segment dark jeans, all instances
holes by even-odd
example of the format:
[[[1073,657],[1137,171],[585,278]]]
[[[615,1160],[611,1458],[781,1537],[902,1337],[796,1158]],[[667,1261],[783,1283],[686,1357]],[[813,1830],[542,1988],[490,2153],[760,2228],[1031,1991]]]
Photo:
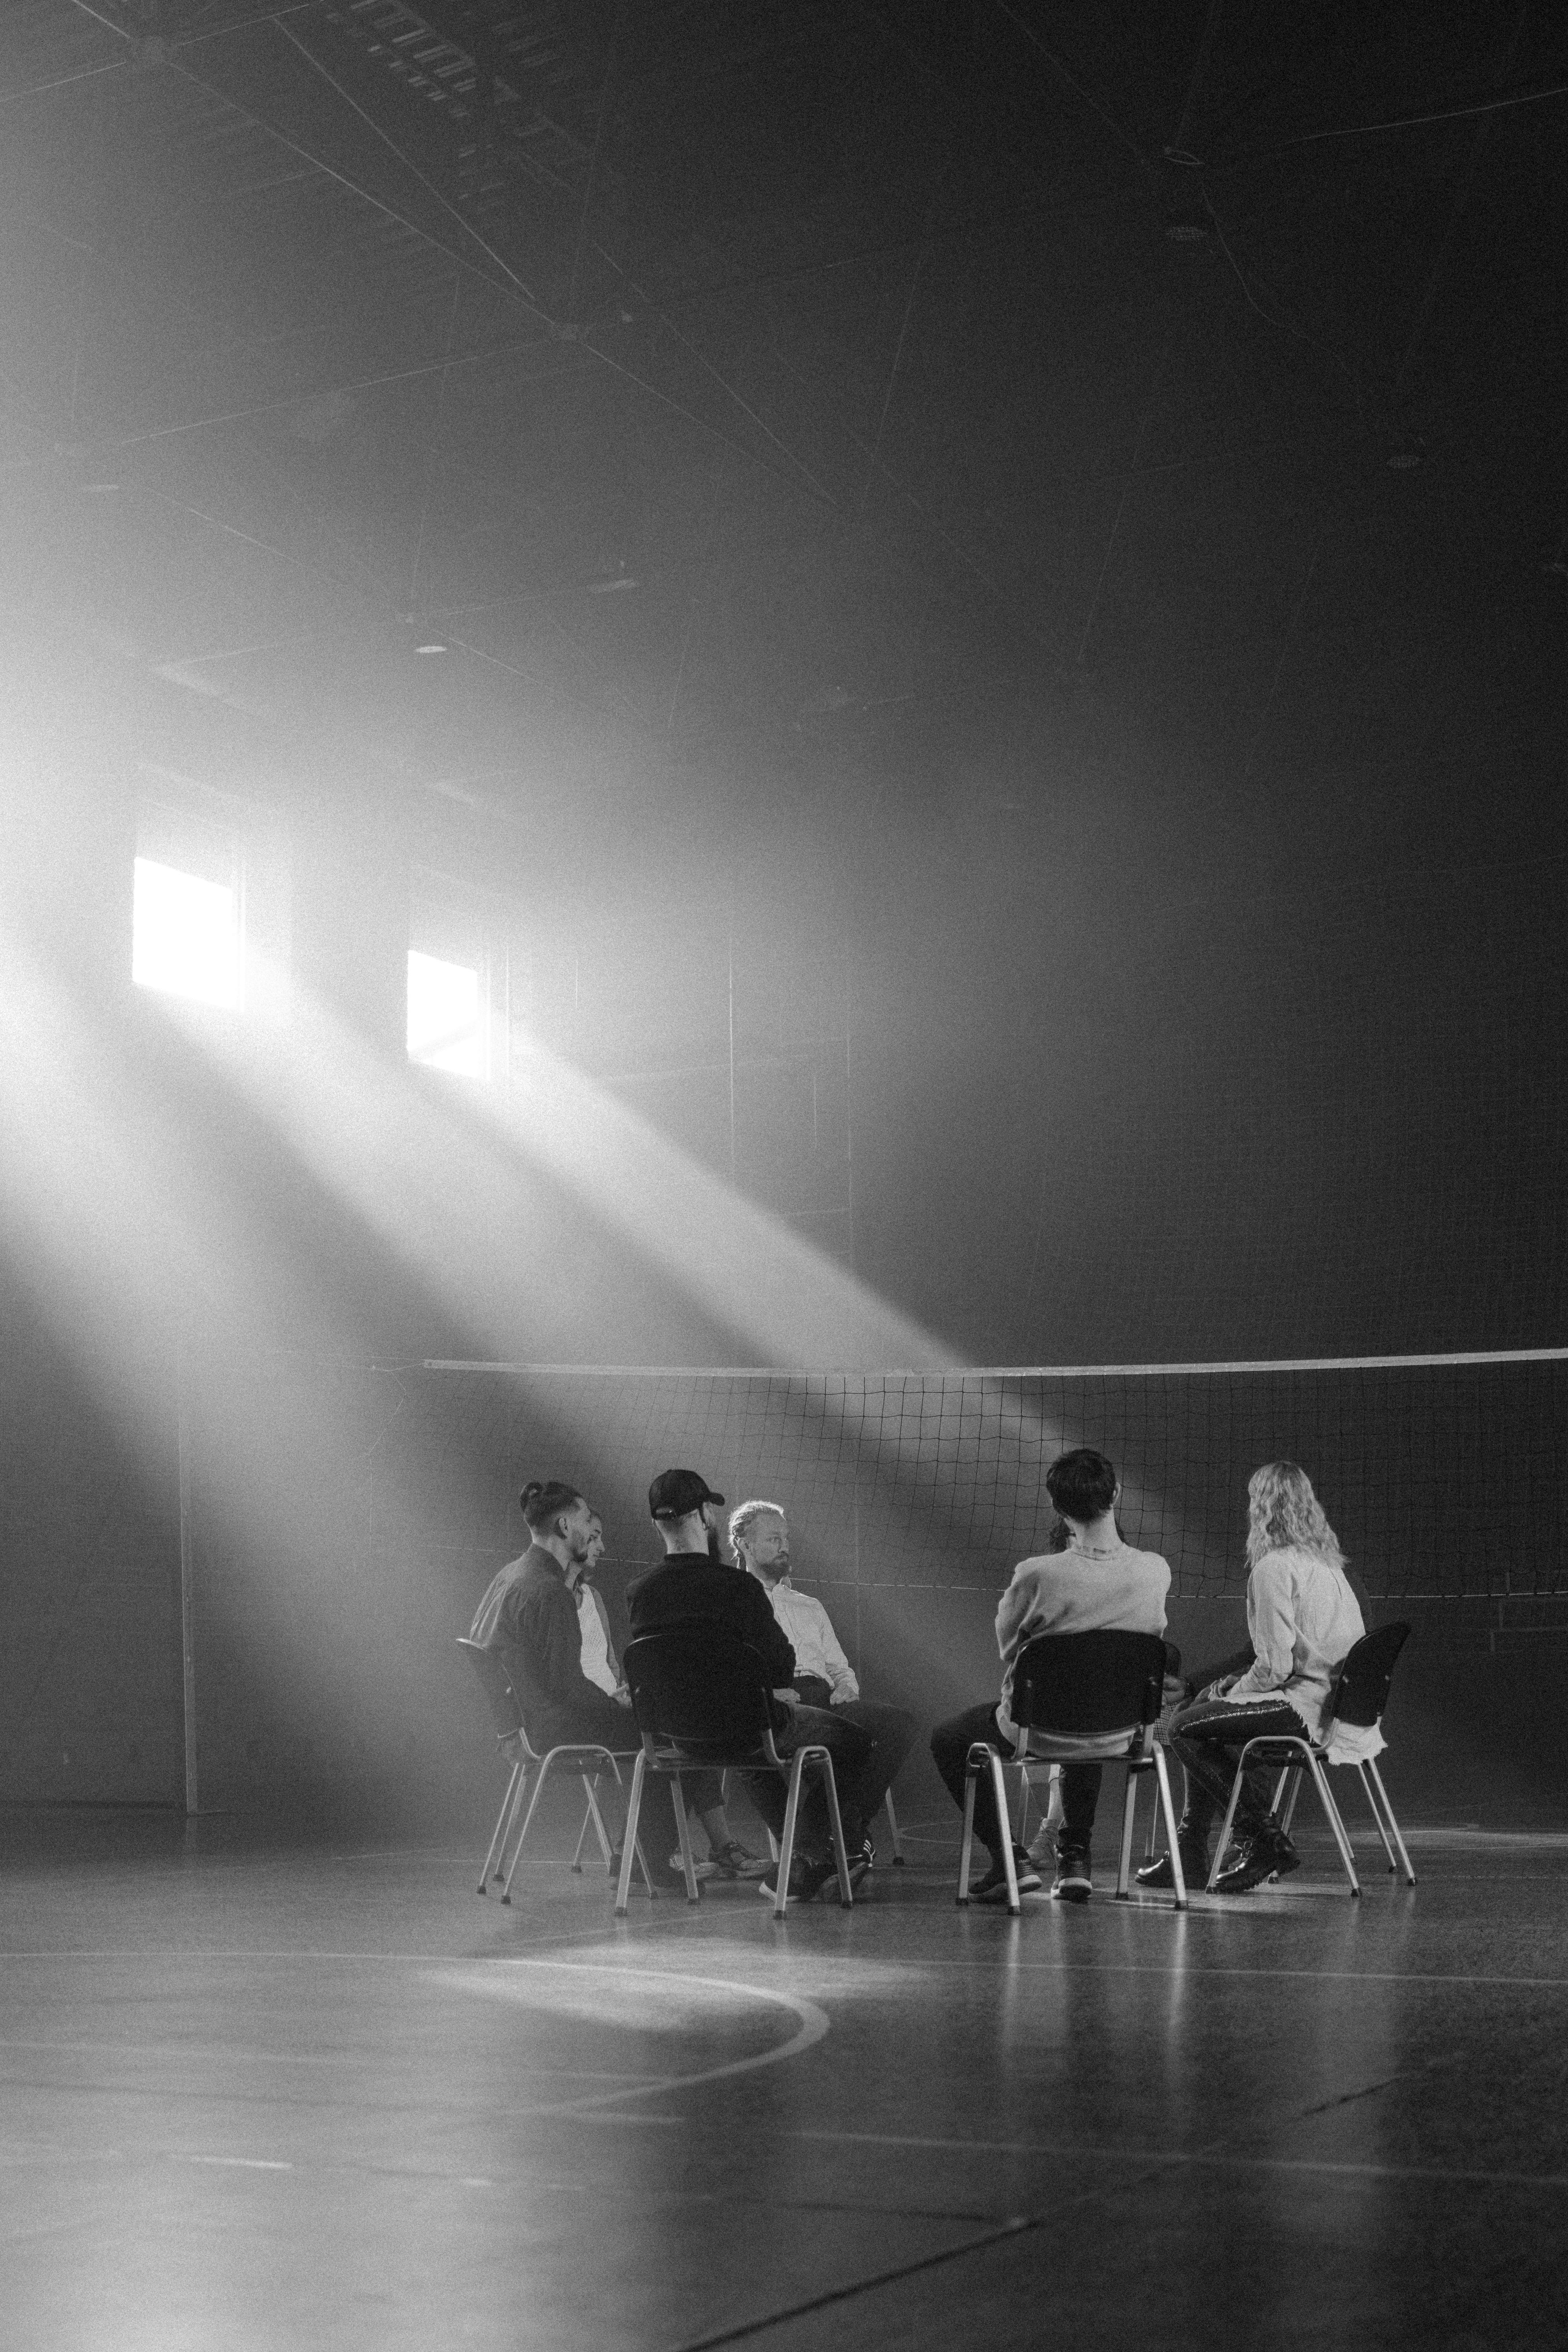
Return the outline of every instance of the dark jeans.
[[[791,1710],[788,1727],[775,1733],[775,1748],[787,1761],[802,1745],[825,1746],[832,1760],[847,1849],[852,1854],[864,1839],[864,1822],[855,1801],[876,1751],[868,1734],[847,1719],[848,1708],[821,1708],[802,1705]],[[828,1813],[822,1779],[813,1779],[807,1766],[797,1820],[796,1850],[810,1859],[826,1859],[831,1850]],[[766,1771],[748,1775],[753,1804],[775,1838],[782,1838],[787,1799],[786,1782],[773,1772]]]
[[[1184,1833],[1205,1838],[1227,1804],[1236,1772],[1237,1752],[1247,1740],[1258,1737],[1305,1736],[1303,1718],[1285,1700],[1240,1706],[1225,1699],[1204,1698],[1178,1710],[1170,1726],[1169,1747],[1181,1761],[1186,1776],[1186,1796],[1180,1827]],[[1255,1759],[1247,1766],[1234,1827],[1241,1835],[1258,1835],[1268,1826],[1275,1769]]]
[[[873,1820],[912,1746],[918,1726],[912,1713],[889,1705],[858,1699],[830,1707],[835,1721],[850,1723],[872,1743],[865,1765],[847,1790],[840,1783],[841,1804],[856,1812],[863,1828]],[[812,1678],[797,1677],[796,1685],[804,1700],[816,1705],[819,1689],[824,1695],[820,1703],[826,1708],[827,1685]]]
[[[1014,1751],[999,1731],[995,1704],[973,1707],[935,1727],[931,1738],[931,1750],[938,1769],[957,1806],[963,1807],[965,1790],[965,1762],[970,1746],[983,1740],[1008,1759]],[[1063,1822],[1058,1834],[1058,1851],[1087,1849],[1090,1843],[1102,1773],[1101,1759],[1078,1759],[1062,1762],[1061,1780]],[[974,1816],[975,1834],[998,1861],[1003,1853],[1003,1838],[988,1773],[976,1781]]]

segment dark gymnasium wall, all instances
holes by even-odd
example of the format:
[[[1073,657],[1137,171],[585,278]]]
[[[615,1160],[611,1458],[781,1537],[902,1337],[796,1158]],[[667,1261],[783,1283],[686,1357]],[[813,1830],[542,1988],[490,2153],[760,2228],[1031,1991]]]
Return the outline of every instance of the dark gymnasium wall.
[[[702,1452],[702,1423],[638,1429],[574,1392],[466,1399],[459,1381],[426,1410],[414,1369],[429,1358],[662,1365],[766,1361],[754,1318],[720,1316],[679,1271],[710,1250],[700,1200],[657,1262],[543,1164],[478,1151],[462,1084],[405,1066],[400,990],[412,869],[441,845],[292,813],[292,975],[344,1068],[306,1067],[321,1034],[247,1042],[242,1015],[183,1029],[128,982],[130,867],[142,777],[132,762],[84,790],[68,737],[55,733],[13,810],[6,911],[64,1025],[11,1032],[10,1050],[50,1060],[31,1097],[50,1200],[15,1181],[6,1196],[4,1526],[9,1600],[1,1793],[28,1801],[180,1801],[179,1442],[183,1399],[204,1804],[448,1823],[477,1819],[489,1781],[483,1738],[449,1643],[493,1567],[521,1546],[514,1487],[531,1472],[598,1473],[614,1503],[612,1589],[651,1552],[636,1491],[669,1449]],[[1551,872],[1498,875],[1299,902],[1214,873],[1185,906],[1124,812],[1116,853],[1075,836],[1084,892],[1036,889],[950,815],[897,830],[859,863],[816,870],[798,840],[753,845],[749,877],[584,872],[576,908],[522,885],[506,901],[530,1017],[633,1111],[823,1250],[879,1284],[928,1362],[1101,1362],[1531,1346],[1562,1333],[1561,963],[1552,948]],[[1511,1391],[1442,1404],[1415,1438],[1422,1505],[1362,1536],[1378,1455],[1429,1408],[1422,1391],[1369,1395],[1372,1471],[1353,1442],[1359,1400],[1254,1417],[1206,1449],[1201,1541],[1153,1530],[1179,1570],[1173,1630],[1193,1655],[1240,1637],[1241,1493],[1250,1440],[1307,1458],[1375,1593],[1412,1593],[1420,1638],[1404,1674],[1431,1780],[1462,1813],[1470,1793],[1440,1738],[1460,1695],[1515,1755],[1510,1801],[1531,1802],[1552,1775],[1551,1679],[1563,1634],[1563,1404],[1550,1384],[1521,1418]],[[994,1597],[1040,1509],[1037,1460],[1002,1517],[922,1488],[873,1564],[842,1566],[842,1524],[810,1530],[802,1572],[828,1596],[872,1686],[931,1716],[989,1683]],[[1191,1502],[1191,1391],[1155,1429],[1082,1391],[1069,1433],[1119,1448],[1131,1483]],[[727,1476],[795,1489],[785,1435],[721,1447]],[[859,1366],[865,1316],[849,1297],[821,1360]],[[917,1437],[896,1450],[898,1478],[942,1482],[946,1456]],[[148,718],[132,698],[110,712],[132,738]],[[732,1144],[729,1018],[740,1010]],[[635,1197],[643,1180],[634,1148],[616,1179]]]

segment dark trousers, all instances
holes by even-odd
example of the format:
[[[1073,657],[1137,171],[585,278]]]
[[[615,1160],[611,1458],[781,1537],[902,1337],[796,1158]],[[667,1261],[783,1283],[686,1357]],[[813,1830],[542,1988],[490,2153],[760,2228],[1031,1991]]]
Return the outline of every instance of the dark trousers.
[[[912,1745],[919,1727],[908,1707],[886,1707],[874,1698],[847,1698],[841,1707],[831,1707],[836,1723],[851,1724],[869,1740],[869,1754],[847,1794],[839,1794],[839,1802],[859,1818],[861,1833],[874,1819]]]
[[[965,1794],[965,1766],[969,1747],[983,1740],[1007,1759],[1012,1758],[1013,1747],[999,1731],[995,1704],[973,1707],[934,1727],[930,1742],[934,1762],[955,1803],[962,1809]],[[1077,1759],[1062,1762],[1061,1787],[1064,1818],[1058,1840],[1058,1851],[1079,1851],[1089,1846],[1102,1775],[1100,1759]],[[975,1782],[974,1833],[998,1860],[1003,1853],[1003,1834],[987,1772]]]
[[[1304,1736],[1304,1719],[1285,1701],[1244,1705],[1205,1696],[1177,1711],[1170,1726],[1169,1747],[1181,1761],[1186,1776],[1186,1795],[1180,1829],[1195,1837],[1205,1837],[1227,1804],[1235,1776],[1237,1751],[1246,1741],[1258,1737]],[[1258,1835],[1267,1827],[1271,1808],[1274,1769],[1256,1760],[1248,1763],[1234,1826],[1243,1835]]]
[[[825,1746],[832,1760],[847,1849],[852,1854],[863,1841],[865,1827],[855,1799],[875,1753],[868,1735],[847,1718],[850,1711],[847,1707],[822,1708],[802,1705],[791,1710],[788,1727],[775,1733],[775,1748],[787,1761],[801,1746]],[[796,1849],[811,1859],[826,1859],[832,1849],[825,1788],[807,1765],[797,1821]],[[786,1782],[775,1773],[766,1771],[749,1775],[751,1793],[759,1814],[776,1838],[782,1837],[787,1798]]]

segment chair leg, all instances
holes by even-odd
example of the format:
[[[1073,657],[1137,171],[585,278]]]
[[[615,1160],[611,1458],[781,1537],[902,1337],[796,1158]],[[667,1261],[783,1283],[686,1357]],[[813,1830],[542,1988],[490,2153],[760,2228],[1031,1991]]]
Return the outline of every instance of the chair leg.
[[[482,1869],[478,1893],[484,1897],[492,1873],[499,1875],[498,1866],[514,1811],[520,1780],[525,1773],[526,1766],[520,1760],[512,1769]]]
[[[1352,1897],[1360,1897],[1361,1888],[1355,1868],[1352,1850],[1321,1761],[1316,1755],[1310,1755],[1309,1760],[1313,1779],[1326,1819],[1335,1838],[1350,1884]]]
[[[1016,1828],[1011,1832],[1016,1844],[1027,1847],[1027,1825],[1033,1790],[1026,1763],[1020,1770],[1018,1810]]]
[[[579,1858],[591,1823],[595,1832],[606,1871],[613,1869],[613,1845],[605,1828],[592,1777],[584,1775],[584,1784],[587,1801],[583,1824],[579,1833],[577,1854]],[[574,1857],[573,1867],[580,1873],[581,1865],[580,1859]]]
[[[1389,1872],[1397,1874],[1398,1866],[1382,1811],[1367,1774],[1365,1759],[1359,1763],[1359,1777],[1382,1842]]]
[[[508,1868],[508,1846],[521,1817],[528,1790],[528,1763],[525,1759],[522,1767],[522,1775],[517,1783],[506,1828],[492,1874],[492,1883],[501,1879]]]
[[[535,1778],[528,1806],[506,1875],[501,1898],[503,1905],[510,1906],[510,1884],[548,1775],[552,1758],[547,1756],[542,1763]]]
[[[966,1764],[957,1904],[962,1907],[967,1905],[972,1853],[977,1772],[979,1768],[974,1761],[973,1749]]]
[[[1417,1882],[1404,1838],[1390,1801],[1375,1759],[1368,1758],[1360,1765],[1364,1785],[1370,1780],[1369,1795],[1374,1787],[1394,1839],[1407,1883],[1413,1885]]]
[[[834,1769],[831,1755],[825,1748],[819,1752],[829,1821],[831,1843],[838,1880],[840,1902],[846,1907],[852,1907],[853,1898]]]
[[[650,1896],[655,1892],[637,1838],[647,1760],[645,1752],[639,1750],[635,1765],[623,1842],[621,1868],[614,1908],[617,1915],[624,1916],[627,1907],[634,1857],[642,1864]]]
[[[1167,1757],[1164,1748],[1155,1743],[1152,1753],[1160,1801],[1155,1810],[1157,1818],[1163,1811],[1172,1864],[1173,1889],[1173,1907],[1178,1910],[1189,1908],[1188,1893],[1180,1853],[1176,1815],[1171,1788]]]
[[[796,1751],[792,1763],[788,1781],[784,1818],[775,1877],[773,1917],[783,1918],[786,1912],[788,1882],[793,1862],[801,1782],[805,1760],[805,1749]]]
[[[1280,1834],[1289,1835],[1300,1796],[1304,1775],[1301,1767],[1286,1768],[1291,1771],[1290,1784],[1283,1810],[1279,1818]]]
[[[1139,1769],[1135,1764],[1129,1762],[1127,1769],[1116,1897],[1120,1900],[1130,1899],[1131,1866],[1135,1822],[1135,1812]]]
[[[1021,1906],[1006,1799],[1005,1785],[1001,1757],[994,1750],[989,1750],[993,1792],[1001,1830],[1004,1864],[1008,1893],[1008,1908],[1013,1916],[1021,1915]]]
[[[1206,1891],[1214,1890],[1230,1839],[1234,1821],[1242,1790],[1246,1751],[1245,1747],[1237,1763],[1216,1849],[1206,1884]],[[1173,1859],[1173,1867],[1179,1867],[1179,1856]],[[1174,1845],[1171,1849],[1174,1857]]]
[[[892,1794],[890,1788],[884,1795],[883,1807],[887,1817],[892,1851],[892,1866],[902,1867],[905,1863],[900,1832],[899,1829]]]
[[[695,1904],[700,1900],[700,1889],[697,1880],[685,1800],[679,1773],[671,1775],[673,1780],[680,1855],[689,1903]]]

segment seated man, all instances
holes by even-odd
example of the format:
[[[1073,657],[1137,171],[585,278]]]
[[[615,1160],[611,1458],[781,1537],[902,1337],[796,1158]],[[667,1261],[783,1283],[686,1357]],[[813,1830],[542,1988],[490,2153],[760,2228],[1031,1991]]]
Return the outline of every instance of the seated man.
[[[527,1484],[520,1499],[531,1540],[528,1550],[499,1570],[479,1606],[468,1638],[500,1654],[520,1703],[529,1743],[541,1757],[556,1746],[599,1745],[618,1756],[635,1754],[641,1741],[626,1698],[619,1699],[586,1678],[582,1670],[582,1637],[576,1604],[568,1587],[568,1572],[578,1572],[591,1552],[593,1513],[580,1492],[562,1480]],[[670,1785],[661,1781],[652,1817],[645,1817],[650,1849],[662,1853],[679,1835]],[[649,1864],[654,1885],[686,1890],[682,1873]],[[623,1818],[616,1810],[611,1834],[623,1834]]]
[[[999,1705],[972,1708],[934,1729],[931,1743],[933,1759],[956,1803],[963,1804],[969,1746],[984,1740],[1009,1758],[1016,1752],[1016,1728],[1007,1712],[1014,1663],[1022,1645],[1037,1637],[1114,1629],[1163,1634],[1170,1570],[1163,1557],[1125,1545],[1114,1518],[1120,1486],[1113,1465],[1101,1454],[1084,1446],[1061,1454],[1047,1471],[1046,1488],[1067,1531],[1066,1549],[1021,1561],[998,1608],[995,1634],[1006,1669]],[[1060,1783],[1063,1816],[1057,1842],[1056,1898],[1084,1903],[1091,1894],[1090,1839],[1103,1768],[1099,1758],[1062,1762]],[[974,1831],[994,1856],[990,1871],[971,1892],[975,1901],[1005,1902],[1007,1894],[1003,1844],[1009,1824],[998,1821],[988,1777],[976,1782]],[[1019,1892],[1036,1892],[1042,1882],[1022,1846],[1013,1846]]]
[[[913,1741],[917,1719],[905,1709],[861,1700],[858,1679],[838,1642],[826,1610],[819,1601],[795,1591],[792,1583],[787,1520],[781,1506],[759,1499],[743,1503],[730,1516],[729,1535],[737,1565],[750,1572],[766,1591],[775,1617],[794,1647],[796,1669],[792,1684],[797,1698],[815,1707],[831,1707],[840,1718],[864,1732],[872,1744],[867,1764],[852,1788],[840,1790],[841,1802],[867,1825],[874,1818]],[[875,1858],[868,1836],[861,1850],[868,1864]]]
[[[629,1586],[627,1598],[633,1638],[701,1619],[724,1628],[760,1654],[774,1692],[773,1732],[777,1748],[786,1758],[806,1744],[826,1747],[833,1761],[852,1884],[864,1874],[863,1825],[847,1798],[867,1766],[870,1742],[837,1712],[802,1705],[795,1698],[795,1655],[758,1584],[723,1562],[719,1551],[719,1510],[724,1502],[695,1471],[678,1468],[663,1471],[649,1486],[649,1510],[665,1545],[666,1559]],[[793,1899],[809,1899],[835,1874],[825,1792],[821,1782],[806,1783],[797,1818],[796,1843],[788,1891]],[[782,1835],[786,1799],[784,1782],[765,1770],[750,1776],[753,1801],[774,1836]]]
[[[585,1678],[627,1708],[631,1699],[616,1657],[605,1603],[594,1574],[605,1549],[602,1520],[595,1511],[591,1517],[588,1555],[566,1573],[567,1589],[574,1591],[581,1632],[581,1668]],[[732,1833],[724,1807],[721,1777],[709,1771],[682,1775],[689,1819],[700,1822],[707,1838],[710,1857],[694,1861],[699,1879],[753,1880],[766,1876],[768,1865],[762,1858],[752,1854]],[[668,1863],[672,1872],[682,1869],[678,1848]]]
[[[1213,1820],[1227,1806],[1239,1750],[1252,1737],[1322,1737],[1335,1675],[1351,1648],[1364,1635],[1363,1614],[1341,1549],[1305,1472],[1290,1462],[1261,1466],[1248,1482],[1247,1620],[1252,1646],[1243,1672],[1225,1674],[1173,1717],[1168,1738],[1186,1775],[1186,1799],[1176,1835],[1188,1885],[1206,1884]],[[1238,1844],[1235,1861],[1215,1881],[1215,1892],[1237,1895],[1300,1866],[1295,1846],[1272,1820],[1270,1781],[1277,1768],[1253,1760],[1244,1780],[1234,1824]],[[1169,1854],[1137,1874],[1144,1885],[1165,1885],[1172,1878]],[[1364,1751],[1380,1734],[1352,1731],[1348,1726],[1339,1736],[1348,1755]]]

